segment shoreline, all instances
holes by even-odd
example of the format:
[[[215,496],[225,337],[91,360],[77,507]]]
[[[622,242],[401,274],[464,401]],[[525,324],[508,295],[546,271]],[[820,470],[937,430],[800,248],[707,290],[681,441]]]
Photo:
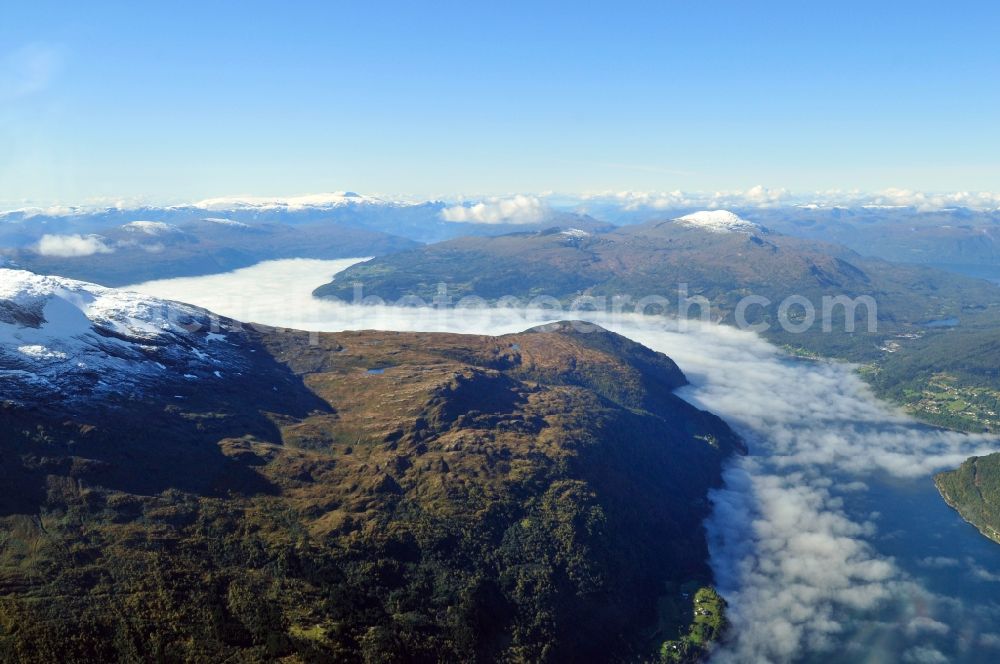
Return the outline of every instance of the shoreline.
[[[953,499],[942,486],[938,474],[933,479],[936,490],[946,504],[959,516],[961,520],[973,527],[983,536],[996,544],[1000,544],[1000,532],[989,526],[981,526],[975,523],[967,517]],[[993,533],[987,532],[987,528]]]

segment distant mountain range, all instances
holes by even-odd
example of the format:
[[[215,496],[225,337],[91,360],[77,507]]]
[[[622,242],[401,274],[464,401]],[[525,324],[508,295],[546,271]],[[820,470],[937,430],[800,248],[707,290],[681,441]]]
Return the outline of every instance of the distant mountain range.
[[[748,212],[749,217],[774,229],[788,234],[842,244],[863,254],[898,262],[929,264],[965,274],[1000,281],[1000,210],[984,211],[961,208],[925,211],[903,207],[809,208],[792,207]]]
[[[478,236],[537,230],[553,226],[600,230],[613,227],[582,215],[552,212],[540,220],[527,223],[499,220],[493,223],[447,221],[441,216],[447,205],[439,202],[416,204],[387,201],[348,192],[286,199],[212,199],[195,204],[170,207],[31,209],[0,213],[0,264],[115,286],[156,279],[226,272],[262,261],[285,258],[313,258],[328,259],[382,255],[416,247],[420,243],[465,235]]]
[[[157,658],[208,661],[364,661],[373,653],[392,661],[609,660],[642,658],[685,630],[692,617],[690,593],[710,581],[704,530],[708,490],[719,484],[722,462],[744,446],[724,422],[672,394],[687,380],[672,360],[613,333],[561,324],[500,337],[370,331],[314,335],[254,328],[187,306],[60,278],[0,269],[0,555],[0,660],[88,662]]]
[[[446,210],[462,209],[461,205],[450,204],[442,201],[410,202],[386,200],[348,192],[286,198],[235,197],[210,199],[192,204],[169,206],[129,206],[100,208],[76,207],[27,208],[0,213],[0,246],[25,247],[36,243],[43,234],[99,234],[135,221],[154,221],[180,225],[211,219],[225,219],[253,226],[282,225],[314,227],[331,224],[389,234],[420,242],[432,242],[467,235],[497,235],[519,230],[537,230],[554,225],[565,225],[574,219],[577,226],[596,223],[586,216],[567,211],[547,209],[538,218],[520,219],[514,210],[510,218],[500,217],[487,222],[477,221],[474,216],[464,220],[450,220]],[[611,226],[605,222],[597,225]]]
[[[346,253],[331,254],[330,240],[317,229],[339,227],[383,233],[419,242],[437,242],[464,236],[491,236],[514,232],[540,231],[552,226],[590,229],[615,225],[631,225],[691,215],[725,213],[721,209],[643,204],[632,200],[519,197],[457,204],[440,201],[393,201],[346,191],[285,198],[249,197],[214,198],[186,205],[95,208],[81,207],[28,208],[0,213],[0,249],[30,253],[44,235],[95,235],[103,237],[134,221],[156,221],[182,227],[208,219],[226,219],[255,227],[302,226],[306,235],[317,232],[318,257],[346,257]],[[763,205],[734,207],[730,214],[787,235],[840,244],[866,256],[899,262],[930,264],[963,274],[1000,281],[1000,210],[973,209],[962,207],[926,209],[902,205]],[[372,249],[356,255],[374,255],[396,250],[372,240]],[[358,243],[356,238],[345,238],[345,251]],[[40,265],[41,272],[70,264]],[[87,272],[73,276],[94,278]]]
[[[876,355],[878,346],[890,335],[954,317],[982,316],[990,303],[999,305],[1000,287],[920,266],[897,264],[865,257],[845,247],[777,233],[726,212],[720,211],[621,227],[609,232],[581,233],[557,229],[487,238],[461,238],[384,256],[352,267],[336,276],[332,283],[317,290],[316,295],[351,300],[355,283],[363,284],[363,293],[394,301],[411,294],[430,300],[443,282],[454,298],[473,294],[489,299],[510,295],[526,298],[538,293],[569,301],[579,295],[630,296],[636,301],[646,296],[665,296],[675,312],[679,285],[686,285],[688,295],[707,298],[716,317],[733,324],[736,305],[747,294],[766,297],[771,301],[746,310],[747,323],[769,322],[768,336],[783,343],[820,344],[812,334],[790,335],[778,327],[778,305],[791,294],[806,297],[819,309],[823,296],[873,296],[877,301],[880,332],[869,335],[861,318],[858,333],[843,342],[844,353],[859,359]]]
[[[822,205],[772,205],[738,205],[730,209],[739,216],[784,234],[843,245],[863,255],[898,262],[929,264],[969,275],[1000,281],[1000,209],[974,209],[960,207],[925,209],[907,205],[826,204]],[[592,201],[581,207],[594,216],[621,225],[643,223],[652,219],[679,217],[705,209],[685,206],[660,207],[616,201]]]
[[[147,220],[136,220],[88,234],[44,234],[30,244],[16,249],[0,249],[0,257],[5,257],[9,265],[31,270],[40,274],[55,274],[113,286],[119,286],[155,279],[212,274],[250,266],[262,261],[286,258],[317,258],[328,259],[378,255],[418,247],[419,243],[398,236],[334,223],[307,225],[292,225],[277,223],[248,223],[225,217],[207,217],[179,223]]]
[[[544,291],[554,295],[636,293],[674,296],[678,285],[688,283],[688,296],[707,296],[730,321],[739,298],[750,292],[773,300],[770,308],[748,307],[749,322],[774,322],[783,296],[796,293],[816,301],[824,295],[873,295],[879,303],[879,335],[784,335],[772,325],[769,337],[777,343],[872,364],[868,376],[884,395],[912,406],[922,417],[950,426],[975,429],[1000,427],[993,401],[1000,396],[989,364],[995,360],[996,290],[983,283],[872,257],[913,260],[962,274],[1000,279],[993,245],[1000,212],[962,208],[926,210],[892,205],[743,207],[733,211],[678,208],[676,212],[632,203],[551,201],[527,197],[463,203],[389,201],[348,192],[288,198],[223,198],[170,207],[22,210],[0,214],[0,262],[45,274],[59,274],[116,286],[152,279],[222,272],[270,259],[295,257],[328,258],[386,256],[385,261],[355,268],[322,293],[353,297],[343,285],[361,278],[368,293],[394,298],[406,293],[434,296],[438,282],[448,282],[455,296],[465,292],[515,294]],[[618,228],[570,209],[583,209],[625,226]],[[365,270],[387,267],[374,281]],[[422,251],[418,242],[445,240]],[[510,239],[476,240],[514,233]]]

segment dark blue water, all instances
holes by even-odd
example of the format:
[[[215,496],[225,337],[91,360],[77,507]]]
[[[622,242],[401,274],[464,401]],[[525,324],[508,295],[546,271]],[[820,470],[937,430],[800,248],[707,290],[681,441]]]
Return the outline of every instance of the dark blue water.
[[[953,317],[949,318],[930,321],[920,324],[924,327],[931,328],[954,327],[960,325],[960,319]]]
[[[930,263],[929,266],[963,275],[988,280],[1000,284],[1000,265],[960,264],[962,263]]]
[[[929,594],[903,591],[899,600],[886,607],[885,620],[901,625],[912,624],[914,628],[895,631],[879,629],[865,630],[861,624],[855,636],[855,642],[864,642],[867,636],[873,639],[865,646],[871,653],[880,653],[883,661],[896,661],[900,654],[915,644],[926,643],[954,662],[994,663],[1000,661],[1000,546],[983,536],[945,503],[930,480],[896,480],[888,478],[869,482],[869,490],[846,497],[847,510],[856,514],[878,512],[878,532],[872,543],[879,553],[893,557],[898,567]]]

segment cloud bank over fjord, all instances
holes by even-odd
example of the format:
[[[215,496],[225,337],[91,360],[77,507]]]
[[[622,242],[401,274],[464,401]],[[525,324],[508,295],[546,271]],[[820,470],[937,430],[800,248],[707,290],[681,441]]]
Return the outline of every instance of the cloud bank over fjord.
[[[876,551],[881,522],[877,515],[852,513],[845,505],[850,495],[868,491],[867,483],[886,477],[895,482],[928,482],[932,473],[954,467],[970,455],[1000,450],[997,439],[930,429],[879,402],[847,364],[794,360],[749,332],[703,325],[686,335],[631,322],[615,330],[672,356],[693,382],[680,394],[696,405],[722,415],[748,440],[752,456],[734,461],[725,473],[726,486],[713,494],[714,513],[707,525],[717,583],[730,604],[735,638],[712,659],[717,662],[796,661],[808,653],[828,653],[850,645],[850,636],[861,616],[896,615],[880,627],[885,658],[893,655],[886,642],[922,648],[920,654],[939,653],[943,634],[920,628],[907,613],[918,603],[935,623],[982,620],[982,616],[970,616],[950,598],[941,598],[921,587],[890,558]],[[864,653],[855,652],[841,661],[862,661]]]

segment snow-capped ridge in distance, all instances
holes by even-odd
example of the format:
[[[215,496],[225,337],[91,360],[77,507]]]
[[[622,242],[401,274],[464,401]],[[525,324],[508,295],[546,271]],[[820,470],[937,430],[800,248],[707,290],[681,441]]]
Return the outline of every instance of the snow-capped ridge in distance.
[[[193,204],[192,207],[208,210],[266,209],[271,210],[277,209],[296,210],[308,208],[330,208],[359,205],[404,206],[409,203],[389,201],[348,191],[343,192],[321,193],[290,197],[268,197],[250,196],[222,197],[206,199]]]
[[[83,214],[85,214],[89,211],[80,206],[70,206],[54,205],[45,207],[35,206],[18,208],[0,211],[0,219],[6,220],[10,219],[19,221],[26,220],[39,216],[58,217],[68,217]]]
[[[142,233],[148,235],[157,235],[180,231],[177,227],[167,223],[158,221],[150,221],[138,220],[122,225],[122,229],[128,232],[137,233]]]
[[[697,227],[714,232],[735,232],[750,233],[759,229],[758,225],[727,210],[708,210],[691,213],[675,219],[676,222]]]
[[[241,361],[225,341],[227,331],[212,328],[209,313],[196,307],[123,290],[113,289],[60,277],[42,276],[23,270],[0,268],[0,392],[5,400],[25,403],[57,399],[72,403],[110,395],[134,397],[147,387],[176,380],[185,373],[208,379],[224,366],[231,372]]]
[[[202,221],[219,225],[241,228],[250,228],[248,224],[238,221],[226,218],[214,217],[206,217],[200,220]]]
[[[561,235],[574,238],[578,238],[589,237],[591,234],[588,232],[581,229],[573,228],[569,228],[561,232]]]

